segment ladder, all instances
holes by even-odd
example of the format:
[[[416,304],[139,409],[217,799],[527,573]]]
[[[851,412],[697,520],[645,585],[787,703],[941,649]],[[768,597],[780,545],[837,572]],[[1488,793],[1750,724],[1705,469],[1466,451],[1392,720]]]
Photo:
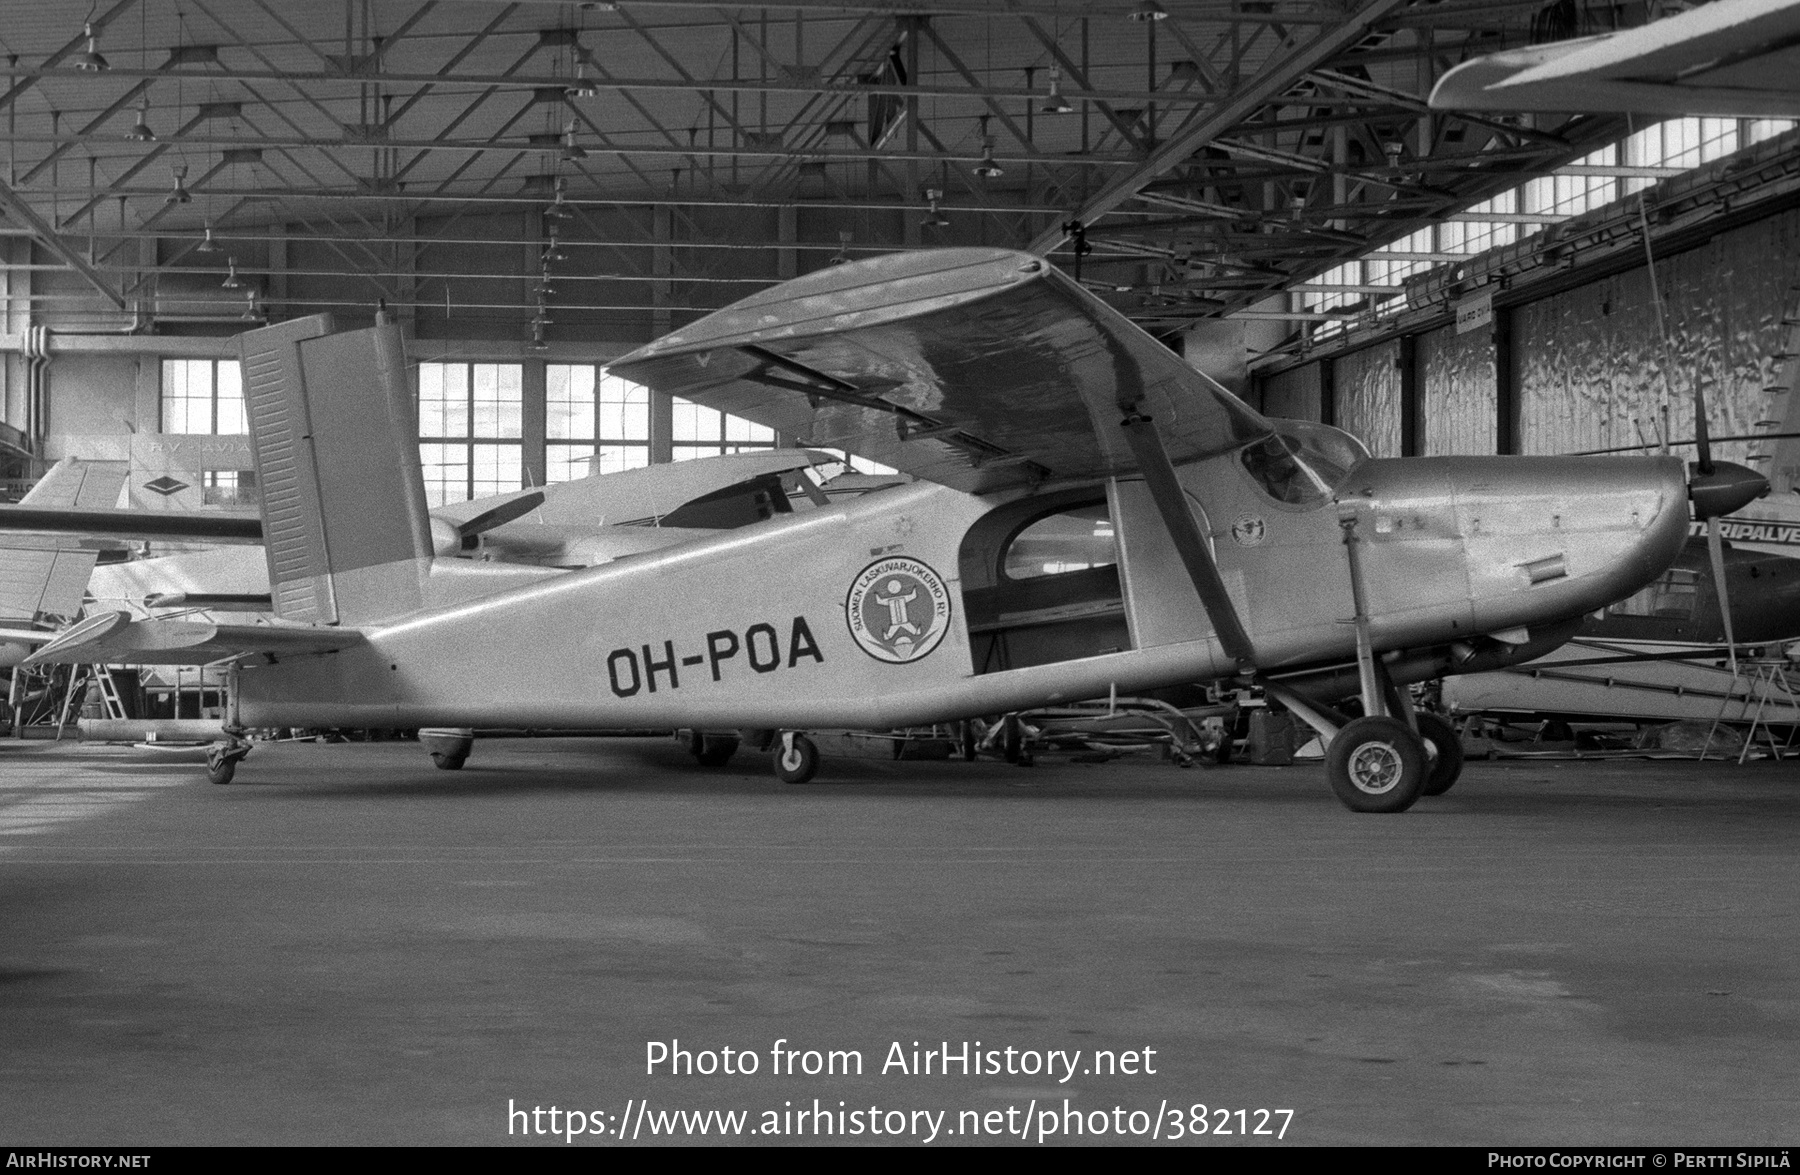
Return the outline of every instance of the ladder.
[[[1737,697],[1736,686],[1741,680],[1745,687],[1739,715],[1749,712],[1749,723],[1737,761],[1742,766],[1755,746],[1757,732],[1761,731],[1773,757],[1779,761],[1785,757],[1783,752],[1791,747],[1795,731],[1800,728],[1800,707],[1787,674],[1787,662],[1782,658],[1741,659],[1730,691],[1722,702],[1699,756],[1704,761],[1711,745],[1712,735],[1724,723],[1726,711]],[[1790,732],[1787,741],[1777,744],[1773,728],[1775,722],[1787,726]]]
[[[85,697],[88,684],[97,685],[107,718],[120,719],[129,717],[109,668],[101,663],[73,668],[56,727],[55,740],[60,742],[72,713]]]

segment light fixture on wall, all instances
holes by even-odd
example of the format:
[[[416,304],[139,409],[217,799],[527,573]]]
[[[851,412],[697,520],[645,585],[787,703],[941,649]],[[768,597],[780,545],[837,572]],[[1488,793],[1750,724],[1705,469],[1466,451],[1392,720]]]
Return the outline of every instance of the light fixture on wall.
[[[70,63],[75,69],[87,72],[101,72],[109,69],[109,64],[104,56],[97,51],[97,35],[90,20],[84,27],[84,34],[87,39],[86,48],[70,57]]]
[[[1074,111],[1074,106],[1060,92],[1061,71],[1059,66],[1052,65],[1049,71],[1049,88],[1044,102],[1040,109],[1043,114],[1066,114]]]
[[[138,110],[135,124],[124,133],[127,140],[137,142],[156,142],[157,136],[147,123],[148,99],[147,94]]]
[[[1141,0],[1127,16],[1133,21],[1142,23],[1164,21],[1170,16],[1167,10],[1156,0]]]
[[[927,217],[920,223],[924,227],[949,227],[950,223],[948,218],[940,208],[938,202],[943,196],[943,192],[938,189],[929,189],[925,192],[928,202]]]

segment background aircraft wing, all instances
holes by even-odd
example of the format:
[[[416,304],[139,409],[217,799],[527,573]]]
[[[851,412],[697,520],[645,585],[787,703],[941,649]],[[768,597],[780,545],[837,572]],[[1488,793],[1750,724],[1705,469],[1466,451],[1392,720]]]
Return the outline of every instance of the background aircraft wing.
[[[54,663],[153,664],[206,664],[246,654],[293,655],[328,652],[352,646],[364,639],[358,629],[306,624],[222,624],[197,620],[152,619],[133,622],[126,612],[101,612],[65,630],[25,660],[26,665]]]
[[[1119,422],[1130,405],[1151,416],[1176,463],[1233,448],[1269,431],[1266,420],[1038,256],[997,249],[965,248],[899,253],[825,269],[766,290],[684,327],[609,366],[622,377],[773,427],[803,445],[840,448],[965,492],[1117,474],[1136,467]]]
[[[1434,89],[1429,104],[1438,109],[1567,112],[1635,112],[1676,116],[1800,117],[1800,0],[1718,0],[1687,12],[1623,32],[1501,52],[1467,62],[1447,72]]]
[[[81,609],[83,595],[98,554],[93,548],[79,549],[73,540],[40,535],[6,535],[0,538],[0,620],[31,620],[41,617],[74,617]],[[53,466],[21,500],[25,508],[52,511],[80,508],[109,508],[117,504],[128,470],[125,461],[86,461],[69,456]]]

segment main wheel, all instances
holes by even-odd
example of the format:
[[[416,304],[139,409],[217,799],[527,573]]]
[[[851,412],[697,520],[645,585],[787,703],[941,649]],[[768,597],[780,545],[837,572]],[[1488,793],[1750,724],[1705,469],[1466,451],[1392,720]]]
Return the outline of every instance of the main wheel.
[[[230,759],[224,760],[215,764],[209,760],[207,774],[208,781],[215,785],[227,785],[231,783],[235,775],[236,759]]]
[[[801,784],[808,782],[818,770],[820,758],[816,745],[805,734],[791,733],[782,736],[773,756],[773,767],[775,775],[786,784]]]
[[[1427,779],[1421,791],[1421,795],[1434,796],[1447,792],[1460,776],[1464,761],[1464,754],[1460,737],[1452,725],[1436,715],[1422,712],[1417,715],[1420,736],[1424,741],[1429,763]]]
[[[739,739],[731,735],[706,734],[700,737],[700,748],[695,754],[700,765],[707,767],[721,767],[727,764],[739,748]]]
[[[456,754],[440,752],[431,752],[431,759],[437,768],[445,770],[457,770],[463,767],[466,761],[466,754]]]
[[[1363,717],[1348,723],[1332,740],[1326,754],[1327,775],[1332,788],[1343,803],[1353,811],[1375,813],[1398,813],[1412,806],[1422,792],[1429,771],[1423,743],[1403,721],[1386,717]]]

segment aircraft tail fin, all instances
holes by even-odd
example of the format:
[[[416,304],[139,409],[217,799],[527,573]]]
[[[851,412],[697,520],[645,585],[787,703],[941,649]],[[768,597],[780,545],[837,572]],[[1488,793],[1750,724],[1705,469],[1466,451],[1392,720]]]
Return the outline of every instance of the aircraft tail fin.
[[[403,614],[419,609],[433,551],[402,342],[396,325],[334,334],[331,317],[320,314],[248,332],[239,337],[245,400],[262,498],[264,541],[275,613],[284,619],[326,624],[354,624]]]
[[[98,552],[76,547],[73,539],[8,534],[0,544],[0,619],[29,621],[48,617],[69,618],[78,614]],[[124,461],[92,461],[68,456],[51,468],[23,498],[20,504],[49,509],[115,509],[129,470]]]

